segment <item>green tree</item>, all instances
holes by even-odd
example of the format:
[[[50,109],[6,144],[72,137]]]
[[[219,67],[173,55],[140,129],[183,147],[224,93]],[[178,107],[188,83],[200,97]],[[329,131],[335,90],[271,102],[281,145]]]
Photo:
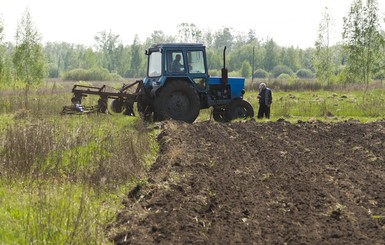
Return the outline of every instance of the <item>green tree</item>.
[[[314,57],[314,52],[315,52],[314,48],[308,48],[304,50],[299,50],[299,58],[301,65],[299,65],[303,68],[305,68],[314,71],[314,61],[313,63]]]
[[[66,72],[70,70],[80,68],[85,69],[89,69],[97,67],[101,67],[101,63],[99,62],[102,58],[97,53],[93,51],[91,47],[87,47],[83,45],[78,44],[76,45],[63,42],[60,43],[56,42],[50,42],[45,44],[44,51],[47,63],[48,72],[48,76],[53,78],[60,77]]]
[[[28,106],[28,93],[31,86],[36,85],[41,83],[46,76],[45,71],[45,59],[42,45],[40,39],[41,39],[39,34],[32,22],[31,16],[28,10],[26,10],[17,28],[16,35],[16,42],[15,51],[13,55],[13,62],[15,67],[16,73],[16,79],[21,82],[25,85],[25,97],[26,95],[25,105],[26,109]]]
[[[249,78],[251,75],[251,66],[248,61],[245,61],[242,63],[241,72],[242,77]]]
[[[140,43],[139,36],[137,35],[136,34],[132,45],[131,46],[131,59],[130,68],[126,76],[135,78],[144,76],[145,75],[145,71],[143,53],[144,53],[142,45]]]
[[[80,68],[89,69],[98,67],[97,55],[96,54],[93,50],[92,48],[88,47],[89,48],[84,48],[83,52],[82,50],[82,55],[80,60],[80,64],[79,66]]]
[[[288,47],[290,48],[283,48],[281,51],[281,60],[282,64],[287,66],[291,68],[294,71],[296,71],[302,67],[300,65],[299,50],[293,47]]]
[[[103,59],[102,67],[107,69],[110,72],[117,72],[119,64],[119,57],[121,57],[123,47],[121,42],[119,39],[119,35],[115,35],[110,30],[108,33],[105,31],[100,31],[94,38],[96,42],[97,51],[99,51],[102,55],[102,61]]]
[[[319,25],[318,34],[318,38],[315,44],[316,49],[314,59],[314,66],[316,70],[316,74],[319,81],[324,82],[330,85],[333,74],[333,70],[332,57],[333,54],[330,45],[331,26],[333,25],[332,20],[329,9],[328,10],[327,6],[322,14],[322,19]]]
[[[4,84],[5,83],[4,79],[5,75],[5,47],[3,43],[4,35],[4,27],[2,19],[0,17],[0,84]]]
[[[223,64],[223,60],[222,53],[215,49],[211,48],[212,49],[207,49],[206,53],[207,59],[208,69],[216,70],[220,70],[222,68]]]
[[[247,35],[247,43],[259,42],[258,41],[256,33],[256,30],[252,29],[249,29]]]
[[[48,77],[55,78],[59,77],[59,75],[61,67],[62,60],[60,59],[59,44],[50,42],[45,44],[44,49],[47,65]]]
[[[195,25],[196,24],[188,23],[182,23],[178,25],[178,38],[177,38],[180,42],[193,43],[200,43],[204,40],[203,39],[202,31],[198,29]]]
[[[4,39],[4,23],[2,18],[0,15],[0,43],[1,45]]]
[[[229,59],[228,66],[229,70],[239,70],[243,66],[243,62],[246,61],[251,65],[255,64],[254,65],[254,69],[256,65],[261,64],[261,57],[263,57],[261,46],[257,40],[254,40],[254,41],[240,45],[236,45],[229,55]]]
[[[382,53],[378,52],[379,50],[383,50],[384,42],[384,37],[381,33],[378,12],[378,4],[376,0],[367,0],[365,6],[361,0],[355,0],[351,6],[348,16],[344,18],[343,33],[344,49],[347,56],[347,62],[346,60],[348,78],[353,82],[364,82],[367,90],[370,81],[375,72],[381,64],[382,59],[384,58]]]
[[[269,39],[264,45],[265,50],[264,65],[265,70],[270,71],[276,66],[278,65],[279,61],[278,56],[279,58],[279,48],[277,44],[275,43],[273,39]]]
[[[163,43],[171,42],[169,43],[171,43],[176,41],[174,37],[172,36],[167,36],[163,31],[159,30],[155,30],[149,35],[151,36],[147,38],[145,42],[145,47],[147,48],[154,44]]]
[[[66,72],[72,69],[79,68],[77,60],[77,58],[75,46],[74,44],[66,43],[61,43],[58,49],[59,54],[58,55],[59,60],[58,61],[60,65],[58,66],[61,68]]]
[[[214,48],[219,49],[223,49],[226,45],[227,49],[227,50],[231,51],[232,50],[233,42],[234,42],[233,38],[232,29],[227,27],[223,28],[223,29],[216,32],[214,38]]]
[[[214,36],[212,32],[210,31],[206,31],[203,35],[204,42],[207,48],[209,49],[213,47],[214,45]]]

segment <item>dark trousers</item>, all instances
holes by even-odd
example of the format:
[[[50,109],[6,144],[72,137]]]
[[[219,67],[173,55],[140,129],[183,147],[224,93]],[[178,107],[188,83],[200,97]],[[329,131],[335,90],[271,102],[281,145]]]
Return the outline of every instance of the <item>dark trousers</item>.
[[[265,116],[268,120],[270,117],[270,107],[265,104],[260,103],[262,104],[259,105],[258,118],[260,119],[264,117]]]

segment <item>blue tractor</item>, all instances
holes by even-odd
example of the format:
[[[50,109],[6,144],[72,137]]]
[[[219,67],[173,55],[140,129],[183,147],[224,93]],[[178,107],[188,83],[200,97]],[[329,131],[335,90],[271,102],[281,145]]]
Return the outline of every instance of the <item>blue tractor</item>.
[[[104,92],[104,86],[99,88],[79,85],[75,85],[72,91],[74,95],[71,101],[77,109],[81,103],[81,99],[89,94],[100,95],[97,110],[103,112],[111,110],[115,113],[123,113],[134,116],[134,103],[137,102],[137,111],[146,120],[161,121],[169,119],[185,121],[191,123],[195,121],[199,114],[200,110],[212,107],[212,115],[215,121],[227,122],[237,118],[249,118],[254,116],[254,110],[250,103],[243,99],[245,79],[240,77],[229,78],[225,63],[225,48],[223,52],[223,65],[221,77],[212,77],[208,75],[206,52],[205,46],[201,44],[164,43],[151,46],[145,53],[148,57],[147,76],[143,79],[129,85],[124,85],[118,92]],[[134,92],[127,91],[137,84]],[[107,103],[110,98],[111,102]]]

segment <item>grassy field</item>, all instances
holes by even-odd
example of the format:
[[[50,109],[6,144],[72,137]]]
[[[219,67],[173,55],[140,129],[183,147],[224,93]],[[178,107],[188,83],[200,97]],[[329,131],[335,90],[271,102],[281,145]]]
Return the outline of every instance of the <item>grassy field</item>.
[[[273,103],[271,109],[271,120],[276,120],[280,118],[291,121],[316,119],[318,120],[337,121],[353,119],[363,122],[377,120],[385,117],[385,90],[376,89],[378,90],[371,90],[366,92],[362,91],[351,91],[347,92],[341,91],[306,91],[298,92],[294,91],[290,92],[277,92],[273,91]],[[257,115],[258,109],[257,92],[250,92],[245,94],[245,99],[251,102]]]
[[[0,244],[108,244],[106,225],[113,220],[130,188],[139,182],[145,182],[147,170],[156,157],[157,151],[156,136],[158,131],[145,124],[138,118],[116,115],[92,114],[84,116],[60,116],[62,106],[70,104],[72,84],[65,83],[59,84],[48,83],[32,93],[26,98],[22,91],[0,91],[0,205]],[[337,121],[354,119],[364,122],[385,118],[385,91],[380,89],[374,89],[367,92],[358,90],[350,91],[313,91],[291,92],[273,91],[273,102],[270,121],[281,118],[295,122],[299,120],[320,120]],[[253,105],[256,114],[258,112],[257,91],[247,91],[245,97]],[[210,120],[210,109],[202,111],[197,121]],[[86,103],[94,103],[91,97]]]

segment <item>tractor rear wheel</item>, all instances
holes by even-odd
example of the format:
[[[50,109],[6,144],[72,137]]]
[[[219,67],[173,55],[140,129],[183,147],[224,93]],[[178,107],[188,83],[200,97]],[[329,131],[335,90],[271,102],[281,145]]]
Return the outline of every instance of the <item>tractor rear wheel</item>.
[[[161,120],[171,119],[184,121],[190,123],[194,122],[197,117],[198,117],[200,109],[200,100],[198,94],[191,84],[185,81],[181,80],[169,81],[165,86],[161,88],[154,102],[154,120],[163,121]]]
[[[234,100],[229,104],[227,109],[226,112],[226,116],[224,116],[230,120],[231,120],[239,118],[240,119],[244,119],[254,117],[254,111],[252,105],[248,102],[244,100],[240,99],[237,100]]]

